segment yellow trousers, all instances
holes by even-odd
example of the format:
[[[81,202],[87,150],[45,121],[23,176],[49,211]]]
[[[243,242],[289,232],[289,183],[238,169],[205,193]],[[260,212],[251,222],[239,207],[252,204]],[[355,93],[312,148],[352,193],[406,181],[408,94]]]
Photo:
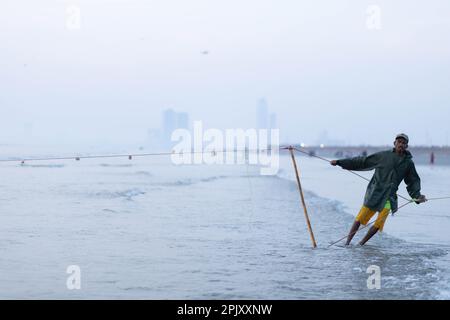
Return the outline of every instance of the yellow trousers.
[[[366,225],[374,215],[376,212],[364,206],[363,206],[360,211],[356,218],[356,220],[360,222],[361,224]],[[382,231],[386,220],[390,212],[390,208],[385,208],[380,212],[379,212],[378,216],[374,225],[379,231]]]

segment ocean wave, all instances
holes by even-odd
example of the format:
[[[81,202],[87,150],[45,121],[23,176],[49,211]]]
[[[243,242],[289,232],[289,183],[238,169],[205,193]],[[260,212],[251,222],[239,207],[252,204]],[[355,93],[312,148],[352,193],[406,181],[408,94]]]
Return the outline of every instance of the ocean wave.
[[[118,288],[125,291],[147,291],[149,292],[154,291],[154,288],[145,286],[134,286],[130,287],[126,287]]]
[[[158,183],[154,185],[169,187],[174,186],[186,186],[194,184],[196,182],[192,179],[188,179],[190,178],[186,179],[178,180],[172,182],[168,182]]]
[[[120,168],[124,168],[131,167],[134,165],[132,164],[107,164],[103,163],[98,165],[98,166],[103,167]]]
[[[102,210],[103,212],[112,213],[117,213],[117,211],[110,209],[106,208]]]
[[[201,179],[200,178],[200,182],[209,182],[225,178],[228,178],[228,176],[224,176],[223,175],[219,176],[214,176]]]
[[[153,185],[170,187],[173,186],[188,186],[193,185],[199,183],[206,183],[218,180],[220,179],[229,178],[228,176],[224,176],[220,175],[222,176],[213,176],[204,178],[196,179],[187,178],[185,179],[180,179],[175,181],[160,183],[155,184]]]
[[[63,168],[66,166],[63,164],[40,164],[32,165],[28,164],[24,163],[26,164],[20,164],[20,166],[34,168]]]
[[[138,188],[131,188],[133,189],[129,189],[121,191],[106,191],[108,190],[103,191],[95,192],[89,195],[92,197],[97,197],[109,199],[124,198],[127,200],[133,200],[133,198],[142,195],[146,194],[146,192]]]
[[[142,176],[152,177],[153,175],[153,174],[147,171],[138,171],[134,173],[135,175]]]

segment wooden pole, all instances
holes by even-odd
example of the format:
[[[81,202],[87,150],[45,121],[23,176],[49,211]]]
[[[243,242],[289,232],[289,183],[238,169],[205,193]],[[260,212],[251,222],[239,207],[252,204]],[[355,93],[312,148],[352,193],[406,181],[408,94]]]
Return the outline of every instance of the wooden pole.
[[[316,248],[317,246],[309,218],[302,188],[301,184],[298,170],[294,154],[293,148],[289,147],[294,168],[296,175],[297,182],[303,207],[306,220],[311,239],[313,246],[313,248]]]

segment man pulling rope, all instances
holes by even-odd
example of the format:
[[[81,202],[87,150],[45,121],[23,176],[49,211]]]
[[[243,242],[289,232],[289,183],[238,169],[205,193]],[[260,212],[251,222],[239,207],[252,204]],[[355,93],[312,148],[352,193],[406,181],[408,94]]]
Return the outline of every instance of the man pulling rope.
[[[384,151],[373,154],[366,157],[358,157],[347,159],[333,160],[329,162],[334,166],[339,166],[346,170],[363,171],[376,170],[367,188],[363,206],[356,218],[347,238],[346,245],[349,245],[361,224],[366,225],[375,213],[379,212],[376,222],[369,230],[366,235],[359,244],[363,245],[379,231],[382,231],[386,220],[390,212],[395,213],[398,209],[397,191],[400,184],[404,179],[407,186],[407,190],[412,199],[418,204],[428,201],[421,193],[421,182],[413,161],[411,153],[407,151],[409,140],[407,134],[400,134],[396,136],[393,150]]]

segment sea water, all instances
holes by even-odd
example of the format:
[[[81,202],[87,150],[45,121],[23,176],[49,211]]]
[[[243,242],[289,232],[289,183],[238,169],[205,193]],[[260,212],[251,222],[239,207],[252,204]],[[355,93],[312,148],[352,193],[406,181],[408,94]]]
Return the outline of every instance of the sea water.
[[[362,202],[367,182],[316,159],[299,157],[298,161],[306,202],[318,248],[312,247],[289,157],[283,155],[279,175],[262,177],[258,166],[240,165],[173,165],[168,156],[127,159],[89,159],[78,161],[53,161],[0,164],[0,299],[220,299],[444,299],[449,297],[449,261],[448,257],[450,217],[445,201],[430,202],[419,206],[409,205],[388,219],[384,232],[376,235],[365,247],[328,247],[329,243],[342,237],[347,233]],[[449,195],[445,183],[450,177],[450,168],[417,167],[423,181],[423,192],[429,196]],[[79,266],[81,289],[71,291],[67,284],[69,266]],[[368,268],[374,265],[380,267],[381,289],[370,289]],[[362,230],[354,239],[355,244],[364,235]]]

